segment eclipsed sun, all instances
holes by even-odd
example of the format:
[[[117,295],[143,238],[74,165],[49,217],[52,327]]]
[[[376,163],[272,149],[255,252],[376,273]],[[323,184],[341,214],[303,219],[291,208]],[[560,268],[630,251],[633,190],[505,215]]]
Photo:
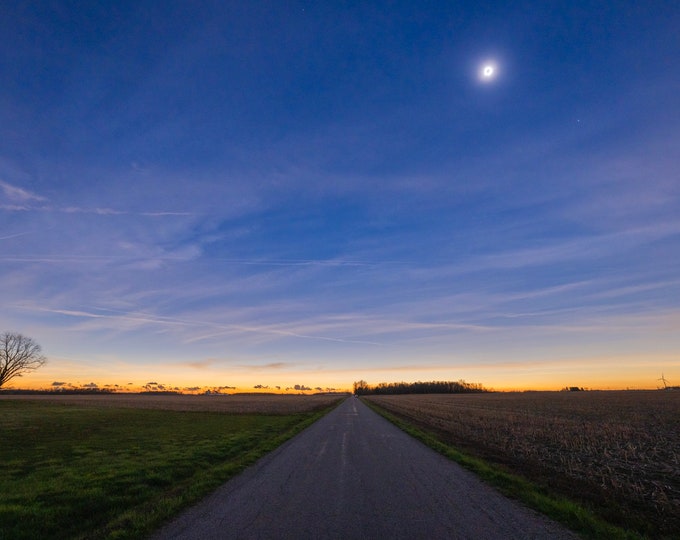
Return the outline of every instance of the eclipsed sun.
[[[498,68],[496,64],[491,62],[487,62],[482,65],[479,70],[479,79],[483,82],[489,82],[495,79],[498,72]]]

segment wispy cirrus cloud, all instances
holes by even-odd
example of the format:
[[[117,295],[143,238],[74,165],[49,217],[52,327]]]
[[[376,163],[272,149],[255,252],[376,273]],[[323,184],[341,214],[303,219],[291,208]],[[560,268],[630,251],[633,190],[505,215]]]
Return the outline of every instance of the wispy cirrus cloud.
[[[4,181],[0,180],[0,187],[8,200],[20,203],[26,203],[32,201],[42,202],[47,200],[46,198]]]
[[[0,236],[0,240],[7,240],[20,237],[31,234],[31,232],[20,232],[22,233],[17,233],[4,236]]]
[[[27,213],[31,212],[50,213],[77,214],[87,214],[101,216],[132,216],[155,217],[180,217],[195,216],[194,212],[164,211],[149,211],[135,212],[103,207],[87,208],[71,206],[63,207],[59,207],[50,205],[10,204],[1,204],[0,209],[12,212],[23,212]],[[47,199],[34,199],[40,201]]]
[[[306,334],[284,328],[283,325],[271,324],[234,323],[230,324],[201,320],[190,320],[164,316],[160,316],[144,313],[119,311],[100,307],[97,311],[91,310],[81,310],[37,307],[35,306],[17,305],[13,307],[28,310],[67,316],[82,319],[104,320],[136,325],[155,325],[171,327],[203,328],[210,327],[223,330],[227,334],[261,334],[275,337],[296,338],[307,340],[329,341],[333,342],[378,345],[378,343],[333,336]]]
[[[13,184],[0,180],[0,189],[5,196],[6,202],[0,201],[0,210],[25,213],[35,212],[42,213],[85,214],[103,216],[133,216],[156,217],[179,217],[194,216],[195,212],[159,209],[136,211],[126,210],[104,206],[91,207],[74,205],[61,205],[50,203],[48,198]]]

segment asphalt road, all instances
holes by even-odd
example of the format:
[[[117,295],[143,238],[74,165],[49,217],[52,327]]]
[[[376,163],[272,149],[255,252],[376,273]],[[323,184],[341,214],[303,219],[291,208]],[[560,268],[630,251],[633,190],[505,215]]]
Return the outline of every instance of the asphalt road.
[[[157,532],[154,539],[352,539],[540,539],[577,538],[562,527],[496,492],[468,472],[404,433],[354,398],[349,398],[333,411]]]

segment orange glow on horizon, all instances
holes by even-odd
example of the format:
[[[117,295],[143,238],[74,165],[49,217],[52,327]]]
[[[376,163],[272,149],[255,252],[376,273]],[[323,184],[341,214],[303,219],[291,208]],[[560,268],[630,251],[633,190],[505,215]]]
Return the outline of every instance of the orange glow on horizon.
[[[557,390],[573,386],[596,390],[655,389],[663,386],[660,378],[663,374],[670,385],[680,385],[680,365],[675,356],[662,354],[640,358],[635,356],[619,357],[569,358],[551,361],[510,362],[451,365],[418,365],[378,367],[361,369],[344,368],[333,371],[298,371],[294,373],[275,371],[231,374],[227,371],[204,370],[191,372],[185,370],[144,366],[124,366],[117,370],[105,370],[98,366],[92,366],[54,360],[38,371],[11,380],[3,389],[49,390],[53,389],[94,388],[119,392],[162,391],[176,391],[184,393],[203,393],[207,391],[225,393],[287,393],[291,394],[333,391],[351,391],[355,380],[365,380],[370,384],[442,380],[461,380],[480,384],[485,388],[498,391]],[[152,372],[165,374],[160,378]]]

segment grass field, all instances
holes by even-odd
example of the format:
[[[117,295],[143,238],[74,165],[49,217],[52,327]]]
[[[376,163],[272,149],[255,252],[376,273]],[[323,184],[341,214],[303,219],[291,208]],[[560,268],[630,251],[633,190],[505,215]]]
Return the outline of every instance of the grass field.
[[[551,392],[430,395],[370,396],[368,400],[413,425],[434,434],[441,441],[531,480],[549,492],[576,500],[606,520],[651,537],[675,537],[680,529],[680,392],[646,391],[625,392]]]
[[[35,396],[18,399],[2,396],[0,403],[0,539],[141,538],[179,510],[200,498],[313,421],[338,401],[337,397],[319,396],[218,396],[203,399],[199,396]]]
[[[337,402],[340,397],[331,395],[278,395],[270,394],[202,395],[130,394],[123,393],[99,394],[4,394],[0,393],[0,404],[5,400],[19,400],[61,404],[77,405],[83,407],[153,409],[181,411],[207,411],[240,414],[248,413],[259,414],[292,414],[300,412],[308,412],[327,407],[331,403]]]

